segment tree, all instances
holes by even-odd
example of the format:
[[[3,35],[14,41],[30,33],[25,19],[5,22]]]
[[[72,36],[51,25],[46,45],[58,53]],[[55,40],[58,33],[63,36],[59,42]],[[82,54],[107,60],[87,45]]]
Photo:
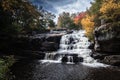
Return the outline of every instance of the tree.
[[[70,14],[65,12],[63,12],[63,13],[59,15],[58,20],[58,27],[67,28],[68,28],[71,20],[70,18]]]
[[[87,12],[82,12],[80,13],[74,17],[74,23],[80,27],[83,26],[81,24],[81,20],[85,17],[86,13]]]
[[[72,17],[69,13],[65,12],[64,12],[63,13],[59,15],[58,20],[57,26],[60,28],[64,28],[73,29],[78,29],[79,27],[75,24],[73,19],[72,18]]]
[[[107,20],[109,22],[113,22],[120,21],[119,16],[120,18],[120,1],[118,0],[104,0],[102,5],[100,9],[100,11],[102,14],[101,18]]]
[[[23,32],[27,32],[31,31],[35,29],[39,29],[43,27],[44,26],[40,26],[40,22],[39,17],[41,16],[39,12],[36,10],[34,6],[33,6],[28,2],[21,0],[1,0],[0,5],[0,10],[1,8],[0,12],[1,14],[0,16],[1,20],[0,18],[1,28],[1,33],[9,35],[7,34],[14,34]]]
[[[93,15],[92,17],[87,14],[86,17],[81,20],[81,23],[83,28],[86,32],[86,36],[88,36],[91,41],[93,38],[93,34],[94,26],[94,22],[92,22],[92,19],[94,19]]]
[[[51,28],[54,28],[55,26],[55,22],[53,20],[49,20],[48,24],[49,22],[48,26]]]
[[[35,30],[41,30],[45,29],[46,26],[48,21],[46,20],[53,19],[53,16],[51,16],[52,14],[42,9],[41,10],[37,10],[35,6],[34,6],[26,0],[1,0],[0,3],[0,26],[1,24],[0,30],[0,34],[3,35],[15,35],[21,33],[27,33],[31,32]]]
[[[53,20],[56,16],[55,15],[50,13],[50,12],[47,11],[42,8],[38,8],[38,10],[42,15],[41,19],[42,23],[42,25],[46,28],[50,27],[51,23],[54,24],[55,24],[53,21]]]
[[[87,12],[90,16],[94,16],[93,22],[94,20],[95,23],[96,28],[97,27],[101,25],[101,20],[99,18],[101,15],[100,10],[103,0],[93,0],[95,1],[91,2],[91,6],[87,11]]]

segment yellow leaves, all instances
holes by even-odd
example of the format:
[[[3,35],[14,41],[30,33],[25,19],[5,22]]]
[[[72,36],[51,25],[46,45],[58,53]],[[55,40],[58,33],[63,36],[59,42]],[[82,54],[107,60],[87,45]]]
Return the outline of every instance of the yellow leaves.
[[[119,17],[120,13],[120,1],[118,0],[104,0],[102,5],[100,9],[100,12],[103,14],[99,17],[102,19],[104,19],[109,22],[114,22],[118,21],[120,16]]]
[[[2,4],[2,8],[3,6],[4,10],[6,10],[10,8],[10,5],[7,5],[10,3],[7,1],[3,1]]]
[[[2,6],[5,11],[10,11],[14,13],[13,6],[15,4],[17,4],[15,3],[20,4],[16,2],[18,1],[16,0],[3,0],[2,2]],[[17,6],[18,6],[19,5],[17,5]]]
[[[83,28],[86,32],[86,34],[89,38],[92,34],[94,29],[94,22],[91,21],[94,19],[94,16],[85,15],[87,16],[81,20],[81,23]]]
[[[100,12],[104,14],[113,12],[114,11],[117,9],[120,9],[120,3],[115,2],[115,0],[107,0],[105,1],[104,1],[101,8],[100,7]]]

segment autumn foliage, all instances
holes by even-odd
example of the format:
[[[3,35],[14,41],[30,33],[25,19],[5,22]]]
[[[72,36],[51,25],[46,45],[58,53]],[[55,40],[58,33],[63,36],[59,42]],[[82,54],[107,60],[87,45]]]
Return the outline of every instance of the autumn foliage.
[[[86,30],[86,37],[87,35],[90,39],[94,38],[92,36],[94,28],[94,22],[92,20],[95,18],[93,16],[89,16],[88,13],[85,17],[85,18],[82,19],[81,22],[83,29]]]
[[[102,14],[113,13],[112,11],[114,11],[114,12],[119,9],[120,9],[120,3],[119,3],[114,0],[105,0],[104,3],[103,2],[101,9],[100,7],[100,12],[104,13]]]
[[[95,0],[91,3],[91,7],[86,11],[86,15],[83,19],[81,16],[83,15],[78,15],[80,16],[74,19],[75,23],[81,24],[83,28],[86,32],[86,36],[90,37],[88,38],[91,39],[93,38],[93,32],[95,28],[95,27],[99,27],[101,24],[101,20],[104,20],[104,24],[106,23],[110,23],[114,24],[119,25],[120,21],[120,0]]]
[[[82,12],[78,14],[74,19],[74,23],[76,24],[80,24],[81,20],[85,17],[86,13],[87,12]]]
[[[116,18],[120,17],[120,1],[118,0],[104,0],[101,8],[100,7],[100,11],[102,14],[101,18],[109,20],[113,21],[111,22],[118,21],[118,19]]]

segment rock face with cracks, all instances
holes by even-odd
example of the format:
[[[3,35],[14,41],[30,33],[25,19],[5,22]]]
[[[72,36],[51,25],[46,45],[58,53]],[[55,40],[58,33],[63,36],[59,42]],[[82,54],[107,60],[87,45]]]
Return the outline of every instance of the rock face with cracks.
[[[101,25],[100,27],[96,28],[94,32],[95,40],[94,48],[95,52],[93,55],[93,57],[95,57],[99,59],[100,61],[108,64],[120,66],[119,61],[120,63],[120,30],[119,28],[120,26],[113,26],[113,25],[112,23],[108,23],[108,24]]]

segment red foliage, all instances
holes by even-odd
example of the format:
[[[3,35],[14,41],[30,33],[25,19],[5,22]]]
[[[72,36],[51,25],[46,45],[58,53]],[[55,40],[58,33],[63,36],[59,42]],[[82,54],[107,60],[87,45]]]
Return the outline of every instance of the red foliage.
[[[79,13],[74,19],[74,23],[76,24],[80,24],[78,23],[81,22],[81,20],[85,17],[86,13],[87,12],[83,12]]]

